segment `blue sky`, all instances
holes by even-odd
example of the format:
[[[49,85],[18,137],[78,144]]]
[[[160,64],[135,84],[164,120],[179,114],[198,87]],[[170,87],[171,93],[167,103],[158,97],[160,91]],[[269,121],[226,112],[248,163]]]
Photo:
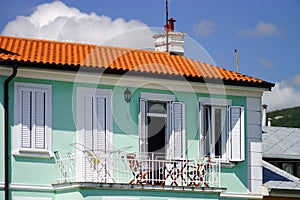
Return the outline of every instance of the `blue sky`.
[[[287,107],[300,106],[300,68],[299,64],[300,50],[300,0],[229,0],[225,1],[217,0],[170,0],[169,5],[169,17],[173,17],[177,20],[175,26],[176,31],[186,32],[190,40],[207,51],[215,64],[221,67],[235,71],[235,64],[234,49],[238,49],[240,72],[252,76],[266,80],[277,84],[274,92],[265,96],[264,101],[270,105],[271,110]],[[74,12],[66,9],[79,9],[71,15],[82,15],[82,19],[76,18],[76,23],[87,16],[91,21],[97,17],[107,16],[113,28],[105,26],[99,25],[100,30],[102,26],[111,31],[107,34],[111,36],[117,28],[122,27],[126,30],[142,26],[158,28],[162,28],[165,22],[165,0],[153,0],[149,1],[141,0],[91,0],[79,1],[63,0],[64,7],[47,0],[12,0],[8,1],[0,0],[1,11],[0,24],[0,30],[2,34],[50,39],[66,39],[77,41],[98,43],[90,40],[92,31],[85,31],[79,33],[73,30],[54,29],[55,25],[50,23],[51,13],[60,12],[57,16],[62,18],[56,22],[59,26],[67,20],[63,13]],[[41,22],[36,22],[37,30],[25,24],[31,22],[34,17],[38,20],[45,20]],[[56,38],[50,34],[59,32],[63,32]],[[46,33],[36,34],[40,29],[44,29]],[[193,54],[197,54],[197,50],[201,51],[201,48],[196,48]],[[124,19],[116,23],[112,23],[119,18]],[[45,10],[49,8],[54,9],[48,12],[48,16]],[[56,5],[60,6],[60,11],[55,10]],[[85,21],[84,27],[88,27],[89,22]],[[186,56],[202,59],[190,54]],[[77,36],[69,33],[76,32]],[[83,35],[90,38],[85,40]],[[120,32],[125,30],[116,30]]]

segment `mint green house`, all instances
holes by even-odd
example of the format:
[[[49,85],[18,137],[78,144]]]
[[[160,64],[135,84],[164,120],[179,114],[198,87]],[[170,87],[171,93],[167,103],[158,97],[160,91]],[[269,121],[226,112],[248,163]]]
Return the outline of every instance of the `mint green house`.
[[[184,57],[183,52],[183,34],[170,31],[170,52],[161,52],[164,34],[156,35],[156,51],[141,50],[83,44],[0,36],[0,158],[0,199],[50,200],[85,199],[121,200],[172,199],[262,199],[262,155],[261,98],[264,91],[270,91],[274,84]]]

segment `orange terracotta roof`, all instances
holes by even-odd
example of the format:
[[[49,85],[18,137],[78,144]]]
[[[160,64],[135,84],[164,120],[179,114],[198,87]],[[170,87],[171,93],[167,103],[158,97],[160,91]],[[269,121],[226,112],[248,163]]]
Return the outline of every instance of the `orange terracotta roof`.
[[[151,74],[178,76],[183,76],[194,80],[207,79],[211,80],[216,79],[220,79],[224,81],[228,84],[246,85],[260,87],[271,88],[273,84],[248,76],[201,62],[181,56],[171,55],[166,52],[157,52],[146,50],[141,50],[107,46],[102,46],[87,44],[68,42],[63,42],[22,38],[7,36],[0,36],[0,59],[9,62],[16,62],[26,64],[38,64],[41,66],[44,64],[60,66],[64,66],[64,69],[75,69],[79,67],[111,69],[113,71],[124,71],[141,72]]]

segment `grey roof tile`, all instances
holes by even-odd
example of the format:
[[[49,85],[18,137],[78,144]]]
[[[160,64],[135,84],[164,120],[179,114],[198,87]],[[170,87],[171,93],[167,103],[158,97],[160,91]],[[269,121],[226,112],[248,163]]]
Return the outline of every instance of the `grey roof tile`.
[[[263,157],[276,158],[285,158],[300,159],[300,128],[296,128],[276,127],[266,127],[262,127],[264,131],[262,136],[263,142]]]
[[[295,182],[279,181],[270,181],[264,184],[264,185],[268,187],[268,188],[277,189],[283,189],[296,190],[300,190],[300,181]]]

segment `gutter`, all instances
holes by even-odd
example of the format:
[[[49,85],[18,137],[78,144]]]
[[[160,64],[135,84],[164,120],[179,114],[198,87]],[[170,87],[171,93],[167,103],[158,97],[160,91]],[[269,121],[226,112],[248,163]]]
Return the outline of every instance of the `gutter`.
[[[5,192],[5,200],[9,200],[10,195],[9,186],[10,177],[9,164],[9,84],[12,79],[16,77],[17,71],[18,66],[15,63],[12,67],[13,71],[11,75],[5,80],[4,85],[4,115],[5,113],[4,120],[5,125],[4,130],[4,148],[5,170],[4,174],[5,178],[4,188]]]
[[[240,193],[230,193],[224,192],[220,194],[220,197],[233,199],[237,198],[238,199],[254,199],[259,200],[263,199],[263,195],[262,194],[258,194],[244,193],[246,194]]]
[[[269,189],[269,197],[282,197],[282,198],[284,197],[289,198],[287,197],[292,198],[299,198],[300,192],[297,188],[293,189],[290,189],[273,188]]]

